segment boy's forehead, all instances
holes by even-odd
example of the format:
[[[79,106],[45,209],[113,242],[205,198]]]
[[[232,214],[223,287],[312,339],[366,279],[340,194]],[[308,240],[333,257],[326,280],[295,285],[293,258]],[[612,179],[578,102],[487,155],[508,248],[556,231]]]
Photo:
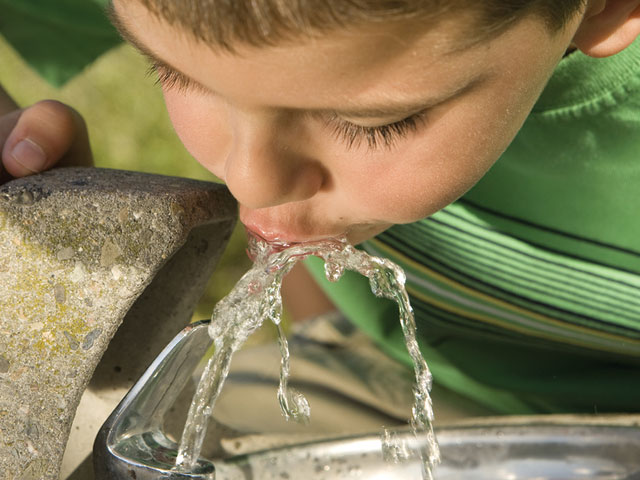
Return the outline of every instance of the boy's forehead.
[[[311,47],[321,44],[338,46],[343,43],[358,38],[362,39],[360,46],[365,51],[371,40],[378,40],[377,47],[384,43],[398,47],[406,47],[414,43],[416,39],[430,33],[429,50],[440,55],[451,54],[475,45],[480,37],[478,33],[478,16],[473,9],[460,10],[448,9],[443,13],[422,18],[398,19],[385,22],[358,23],[320,32],[312,30],[308,31],[292,32],[287,38],[275,43],[266,43],[262,46],[250,45],[240,39],[233,45],[231,51],[235,53],[250,51],[286,48],[301,44]],[[185,26],[164,18],[148,9],[140,0],[109,0],[108,10],[117,27],[127,33],[131,33],[129,26],[132,21],[143,26],[150,23],[163,22],[172,25],[175,34],[200,42],[204,42]],[[210,48],[217,51],[224,51],[223,46],[207,43]],[[127,40],[132,40],[132,35],[125,35]]]
[[[426,105],[453,94],[473,81],[485,76],[492,70],[497,50],[502,56],[509,51],[518,52],[516,47],[504,49],[515,41],[512,35],[492,39],[488,45],[476,43],[469,45],[464,31],[474,26],[474,16],[444,17],[435,24],[423,26],[410,23],[369,26],[339,30],[296,43],[264,47],[239,46],[235,52],[222,51],[196,40],[181,28],[170,24],[149,11],[137,0],[114,0],[115,21],[128,39],[141,50],[215,92],[222,92],[223,96],[255,104],[266,99],[274,105],[293,108],[331,108],[364,105],[398,103],[401,110],[412,103]]]
[[[188,0],[106,0],[109,6],[113,3],[137,3],[197,38],[210,40],[210,44],[226,47],[230,44],[249,44],[255,46],[266,46],[316,35],[328,35],[343,28],[350,29],[369,26],[374,29],[383,29],[393,24],[405,26],[411,24],[426,27],[431,27],[446,20],[452,20],[469,25],[471,20],[474,28],[460,29],[460,39],[472,40],[500,30],[500,26],[487,25],[486,8],[470,0],[440,0],[385,2],[367,0],[360,2],[333,0],[318,3],[295,0],[232,0],[233,8],[224,6],[230,1]]]
[[[178,26],[170,25],[147,10],[138,1],[114,0],[114,12],[115,22],[127,40],[150,57],[158,59],[192,78],[220,78],[223,71],[236,73],[234,84],[261,72],[269,76],[286,70],[293,79],[297,78],[301,84],[311,79],[319,79],[348,73],[352,80],[366,83],[377,70],[388,75],[402,69],[405,75],[417,74],[418,64],[424,65],[427,57],[432,57],[433,61],[449,54],[460,45],[452,36],[451,29],[445,27],[426,30],[410,25],[369,26],[331,32],[303,41],[265,47],[239,46],[233,53],[214,48],[192,38]]]

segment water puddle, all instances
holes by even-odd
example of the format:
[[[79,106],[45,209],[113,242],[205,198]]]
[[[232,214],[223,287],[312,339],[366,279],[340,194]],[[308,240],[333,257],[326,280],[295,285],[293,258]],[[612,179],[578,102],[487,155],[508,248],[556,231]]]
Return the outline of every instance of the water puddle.
[[[433,413],[429,394],[432,378],[418,347],[414,317],[404,285],[406,276],[398,266],[386,259],[375,257],[354,248],[343,239],[333,239],[301,244],[287,245],[269,243],[252,235],[249,240],[249,252],[255,264],[240,280],[231,292],[215,306],[208,332],[215,344],[215,352],[206,365],[189,411],[176,461],[176,471],[188,472],[196,465],[205,436],[207,423],[229,371],[232,356],[253,333],[268,319],[278,327],[278,339],[282,357],[280,368],[280,383],[277,396],[284,418],[306,424],[309,419],[310,407],[304,395],[289,386],[289,353],[287,341],[281,326],[282,301],[280,290],[283,278],[297,262],[311,255],[322,258],[325,263],[325,273],[328,280],[334,282],[339,280],[345,270],[358,272],[369,279],[372,292],[377,296],[388,298],[396,302],[407,348],[413,362],[415,374],[414,401],[410,421],[414,435],[426,435],[427,441],[418,453],[423,463],[423,479],[432,479],[431,468],[439,462],[440,456],[432,425]],[[406,444],[399,441],[392,431],[385,430],[382,437],[383,456],[391,462],[403,462],[412,455]]]

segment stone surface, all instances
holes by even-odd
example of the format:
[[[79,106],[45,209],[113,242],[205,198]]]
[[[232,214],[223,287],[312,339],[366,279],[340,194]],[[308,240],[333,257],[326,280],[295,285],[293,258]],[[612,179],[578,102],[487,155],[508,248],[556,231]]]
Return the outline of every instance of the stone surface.
[[[186,324],[232,230],[236,217],[236,205],[225,187],[207,182],[104,169],[69,168],[57,170],[0,185],[0,479],[56,479],[76,407],[103,353],[107,352],[90,385],[94,392],[129,387],[164,345]],[[114,337],[121,322],[122,330]]]

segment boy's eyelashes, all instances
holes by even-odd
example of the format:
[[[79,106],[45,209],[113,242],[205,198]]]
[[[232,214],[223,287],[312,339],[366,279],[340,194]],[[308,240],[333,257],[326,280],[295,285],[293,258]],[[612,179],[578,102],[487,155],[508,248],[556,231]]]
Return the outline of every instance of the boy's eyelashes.
[[[375,150],[381,148],[392,149],[397,142],[412,133],[416,132],[425,121],[426,110],[423,110],[398,121],[393,122],[385,125],[375,126],[363,126],[347,121],[335,114],[331,114],[325,121],[326,125],[330,128],[333,134],[342,141],[346,143],[348,149],[359,148],[364,142],[370,150]]]
[[[336,137],[345,143],[348,149],[359,148],[364,142],[370,150],[376,150],[380,148],[392,149],[398,141],[417,130],[424,122],[427,109],[413,114],[401,120],[384,125],[376,126],[362,126],[346,120],[334,113],[324,116],[324,121]],[[160,62],[150,59],[150,64],[147,74],[156,76],[155,83],[160,85],[165,89],[171,89],[176,88],[181,91],[190,90],[209,92],[202,86],[188,77]]]
[[[155,83],[161,86],[165,89],[171,89],[176,88],[181,91],[192,90],[210,93],[203,86],[181,73],[164,64],[154,60],[150,60],[150,64],[146,75],[155,75],[156,77]]]

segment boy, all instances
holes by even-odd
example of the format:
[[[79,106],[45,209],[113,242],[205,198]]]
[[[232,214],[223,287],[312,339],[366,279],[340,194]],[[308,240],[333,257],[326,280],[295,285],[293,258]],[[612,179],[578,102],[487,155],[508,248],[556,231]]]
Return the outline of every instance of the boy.
[[[240,217],[247,227],[266,238],[288,242],[346,234],[352,243],[378,237],[364,246],[405,266],[426,356],[438,382],[504,413],[609,411],[637,411],[640,400],[640,352],[639,255],[637,219],[638,149],[639,64],[640,0],[437,2],[324,2],[322,6],[303,2],[178,2],[155,0],[113,0],[112,16],[123,36],[149,57],[158,73],[172,123],[185,146],[197,160],[226,182],[240,205]],[[334,303],[392,356],[406,361],[394,314],[385,302],[372,302],[359,281],[350,277],[329,292]],[[4,145],[3,163],[14,177],[49,167],[60,151],[48,147],[49,138],[33,139],[46,124],[33,125],[23,114]],[[51,141],[73,143],[66,131],[57,133]],[[23,155],[12,150],[26,136]]]

